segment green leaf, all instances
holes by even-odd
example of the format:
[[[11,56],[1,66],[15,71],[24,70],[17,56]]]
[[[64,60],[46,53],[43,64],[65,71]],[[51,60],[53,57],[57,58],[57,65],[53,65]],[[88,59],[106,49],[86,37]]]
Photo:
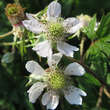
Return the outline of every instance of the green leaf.
[[[106,14],[108,15],[102,17],[99,27],[96,33],[97,33],[98,37],[105,37],[109,35],[110,35],[110,13]]]
[[[85,79],[88,84],[91,84],[89,83],[96,85],[96,86],[100,86],[100,82],[94,77],[90,74],[88,73],[86,74],[85,75]]]
[[[87,27],[84,28],[83,32],[87,35],[89,39],[94,40],[96,37],[95,27],[96,25],[96,15],[94,15],[94,16]]]
[[[101,38],[100,39],[93,42],[91,44],[89,48],[86,53],[86,57],[87,59],[90,55],[90,57],[95,57],[93,58],[99,57],[97,56],[103,57],[102,53],[104,52],[105,53],[109,56],[110,54],[110,36],[105,36],[107,37]]]
[[[105,79],[106,79],[107,71],[107,67],[108,57],[106,57],[110,55],[110,42],[109,44],[110,37],[109,36],[107,37],[101,38],[98,40],[92,43],[89,48],[86,52],[86,56],[85,54],[86,58],[86,61],[91,68],[93,70],[100,75],[100,77],[104,78]]]

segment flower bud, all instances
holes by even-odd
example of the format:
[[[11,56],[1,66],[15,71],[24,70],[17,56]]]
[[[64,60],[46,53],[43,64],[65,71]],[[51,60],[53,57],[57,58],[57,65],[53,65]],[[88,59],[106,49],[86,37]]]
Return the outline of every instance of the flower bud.
[[[22,8],[20,4],[14,4],[16,3],[12,4],[8,4],[5,9],[5,12],[11,24],[17,26],[15,25],[20,25],[22,20],[24,20],[25,19],[24,8]]]
[[[76,17],[82,22],[83,26],[88,26],[89,22],[90,22],[91,18],[90,16],[81,14],[81,15]]]

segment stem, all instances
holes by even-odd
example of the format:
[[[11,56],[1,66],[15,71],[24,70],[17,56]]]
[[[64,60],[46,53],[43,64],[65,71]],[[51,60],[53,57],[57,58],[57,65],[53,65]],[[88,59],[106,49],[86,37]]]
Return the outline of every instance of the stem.
[[[13,42],[6,42],[0,43],[0,46],[11,46],[17,44],[21,44],[23,42],[27,43],[28,42],[33,39],[35,39],[33,38],[31,39],[27,39],[23,41]]]
[[[1,35],[0,34],[0,38],[3,38],[12,34],[13,34],[14,31],[13,30],[5,34]]]
[[[84,63],[70,57],[65,56],[70,60],[70,61],[79,63],[81,65],[85,68],[88,73],[92,75],[99,81],[100,81],[101,84],[105,86],[110,90],[110,86],[107,85],[105,81],[104,81],[97,75],[96,74],[93,70],[92,70],[86,65]]]
[[[0,46],[11,46],[15,44],[20,44],[24,41],[20,41],[16,42],[8,42],[0,43]],[[28,42],[30,40],[26,40],[23,42]]]
[[[99,90],[99,96],[96,106],[97,108],[101,108],[100,107],[102,101],[102,97],[104,89],[104,85],[102,85]]]
[[[84,47],[84,43],[86,39],[86,37],[82,37],[80,45],[80,61],[83,62],[83,55]]]
[[[108,89],[104,88],[104,92],[107,97],[110,98],[110,93],[106,90]]]

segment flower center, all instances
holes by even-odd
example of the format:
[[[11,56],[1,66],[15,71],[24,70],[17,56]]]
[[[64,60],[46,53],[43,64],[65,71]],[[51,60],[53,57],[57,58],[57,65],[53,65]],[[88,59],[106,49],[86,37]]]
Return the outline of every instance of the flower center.
[[[62,38],[64,34],[64,28],[61,23],[55,22],[56,23],[51,23],[48,28],[49,38],[52,40],[59,40],[59,38]]]
[[[65,87],[66,83],[65,76],[61,73],[52,73],[50,76],[49,81],[49,85],[50,83],[51,88],[56,89],[61,89]]]

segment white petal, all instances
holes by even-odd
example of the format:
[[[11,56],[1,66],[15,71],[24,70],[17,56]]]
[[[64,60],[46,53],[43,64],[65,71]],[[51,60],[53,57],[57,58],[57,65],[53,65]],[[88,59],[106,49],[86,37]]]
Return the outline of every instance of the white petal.
[[[51,43],[47,40],[39,43],[34,47],[32,49],[37,52],[37,54],[43,57],[49,57],[53,54],[52,53]]]
[[[53,91],[52,90],[50,96],[51,94],[51,98],[47,105],[47,110],[50,109],[54,110],[54,108],[55,110],[59,103],[59,96]]]
[[[80,22],[81,23],[77,24],[68,30],[68,32],[72,34],[80,30],[83,26],[84,25]]]
[[[77,47],[73,46],[61,41],[60,41],[58,42],[57,43],[57,48],[59,52],[67,56],[73,57],[74,53],[74,51],[78,51],[79,49]]]
[[[61,59],[62,58],[62,54],[60,53],[56,53],[58,54],[53,54],[52,57],[48,57],[48,64],[51,68],[52,65],[57,65]]]
[[[64,20],[63,24],[64,26],[67,30],[67,32],[72,34],[76,32],[81,28],[82,28],[83,25],[81,21],[78,19],[74,17],[70,17],[72,18],[66,18],[68,19]]]
[[[34,14],[26,13],[26,17],[31,20],[33,20],[31,19],[35,20],[34,16],[33,18]]]
[[[41,99],[43,105],[46,105],[50,102],[51,98],[51,91],[47,91],[49,92],[44,93],[42,97],[42,101]]]
[[[37,99],[41,94],[46,86],[44,83],[38,82],[34,84],[33,84],[31,88],[27,91],[29,94],[29,100],[31,103],[35,103],[35,102]]]
[[[75,62],[70,64],[69,64],[66,69],[65,68],[64,74],[68,75],[72,75],[81,76],[85,74],[85,71],[83,67],[79,64]]]
[[[34,33],[38,34],[45,31],[45,29],[44,25],[37,21],[37,20],[33,18],[30,20],[26,20],[22,21],[22,22],[26,29],[27,29],[33,32]]]
[[[46,74],[45,73],[44,69],[36,62],[34,61],[28,61],[25,66],[27,70],[28,71],[33,74],[40,75]]]
[[[68,18],[64,20],[63,25],[65,27],[70,29],[72,27],[79,23],[79,19],[78,19],[74,17],[70,17],[72,18]]]
[[[47,14],[47,19],[50,20],[53,18],[58,18],[61,14],[61,6],[58,2],[54,1],[50,3],[48,7]]]
[[[71,87],[68,87],[68,91],[64,91],[64,95],[67,101],[71,104],[82,105],[82,97],[80,96],[86,96],[87,94],[82,90],[73,86],[69,86]]]

